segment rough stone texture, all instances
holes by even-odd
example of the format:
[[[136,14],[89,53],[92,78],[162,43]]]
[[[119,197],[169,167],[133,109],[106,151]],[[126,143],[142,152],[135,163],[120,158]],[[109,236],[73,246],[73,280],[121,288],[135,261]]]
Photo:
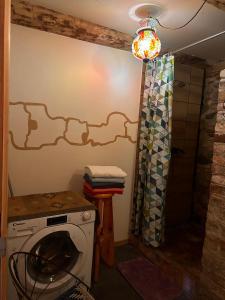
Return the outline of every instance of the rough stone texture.
[[[208,0],[207,2],[213,5],[219,9],[224,10],[225,12],[225,0]]]
[[[214,134],[216,122],[218,99],[218,92],[220,73],[218,66],[214,66],[206,68],[205,88],[204,97],[202,105],[200,126],[199,139],[199,143],[198,152],[196,173],[195,182],[194,205],[194,216],[203,226],[205,223],[207,212],[208,203],[209,195],[209,189],[211,178],[212,171],[211,168],[213,153]]]
[[[124,50],[130,50],[133,38],[128,34],[123,33],[100,25],[94,24],[90,22],[82,20],[78,18],[60,13],[44,7],[33,5],[30,2],[21,0],[12,0],[11,21],[12,23],[29,27],[53,33],[94,43]]]
[[[131,35],[121,32],[96,24],[71,16],[40,6],[31,4],[29,1],[23,0],[12,0],[11,11],[11,23],[49,32],[81,40],[128,51],[131,51],[131,46],[133,39]],[[207,65],[205,60],[200,58],[182,53],[175,54],[176,63],[191,65],[202,68]],[[167,52],[167,51],[160,53],[163,54]]]
[[[191,65],[196,67],[203,68],[207,66],[206,60],[198,57],[186,54],[182,52],[181,52],[174,54],[175,58],[175,64],[180,64]]]
[[[225,172],[224,174],[225,166],[225,138],[223,142],[221,142],[220,138],[224,135],[225,127],[223,119],[221,116],[225,116],[225,72],[221,72],[221,76],[219,88],[219,99],[215,133],[215,140],[213,148],[212,179],[211,177],[210,194],[206,226],[206,232],[202,258],[203,272],[201,278],[201,299],[224,299],[225,295],[225,234],[224,236],[225,228]]]

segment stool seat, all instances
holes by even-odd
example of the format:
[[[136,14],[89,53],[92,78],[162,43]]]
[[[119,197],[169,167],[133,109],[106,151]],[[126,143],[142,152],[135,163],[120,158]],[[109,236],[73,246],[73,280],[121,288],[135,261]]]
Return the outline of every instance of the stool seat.
[[[96,227],[96,232],[94,258],[94,281],[98,281],[99,277],[100,267],[100,257],[106,265],[110,267],[114,266],[115,262],[114,243],[113,217],[112,198],[113,194],[102,194],[90,195],[85,193],[86,199],[94,203],[97,208],[99,217],[99,223]]]

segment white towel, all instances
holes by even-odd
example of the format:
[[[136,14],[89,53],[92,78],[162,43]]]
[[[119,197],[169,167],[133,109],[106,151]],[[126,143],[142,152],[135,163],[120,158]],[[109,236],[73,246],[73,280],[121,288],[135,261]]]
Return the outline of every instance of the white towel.
[[[86,166],[85,169],[85,173],[92,177],[111,177],[115,178],[120,177],[120,178],[124,178],[128,175],[120,168],[115,166]]]

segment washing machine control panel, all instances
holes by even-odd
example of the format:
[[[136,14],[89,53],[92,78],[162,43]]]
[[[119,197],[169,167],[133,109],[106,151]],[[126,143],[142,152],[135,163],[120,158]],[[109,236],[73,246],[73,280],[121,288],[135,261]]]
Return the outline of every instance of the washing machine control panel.
[[[91,212],[90,211],[86,211],[82,213],[82,221],[89,221],[91,218]]]
[[[61,216],[51,217],[47,218],[47,226],[51,226],[56,225],[67,223],[67,215],[59,215]]]
[[[26,236],[31,235],[46,227],[61,225],[68,223],[76,225],[81,225],[87,223],[94,222],[95,220],[95,211],[93,210],[88,210],[90,211],[75,212],[59,215],[45,217],[26,220],[20,221],[10,222],[8,225],[8,236],[11,237]]]

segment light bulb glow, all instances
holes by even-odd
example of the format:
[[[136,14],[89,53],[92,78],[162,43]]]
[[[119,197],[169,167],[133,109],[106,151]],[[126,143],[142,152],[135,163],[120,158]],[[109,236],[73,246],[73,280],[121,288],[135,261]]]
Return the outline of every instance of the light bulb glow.
[[[139,31],[137,35],[132,44],[132,52],[135,57],[146,62],[155,58],[159,55],[161,48],[161,43],[157,35],[154,30],[150,29],[144,29],[140,31]]]

